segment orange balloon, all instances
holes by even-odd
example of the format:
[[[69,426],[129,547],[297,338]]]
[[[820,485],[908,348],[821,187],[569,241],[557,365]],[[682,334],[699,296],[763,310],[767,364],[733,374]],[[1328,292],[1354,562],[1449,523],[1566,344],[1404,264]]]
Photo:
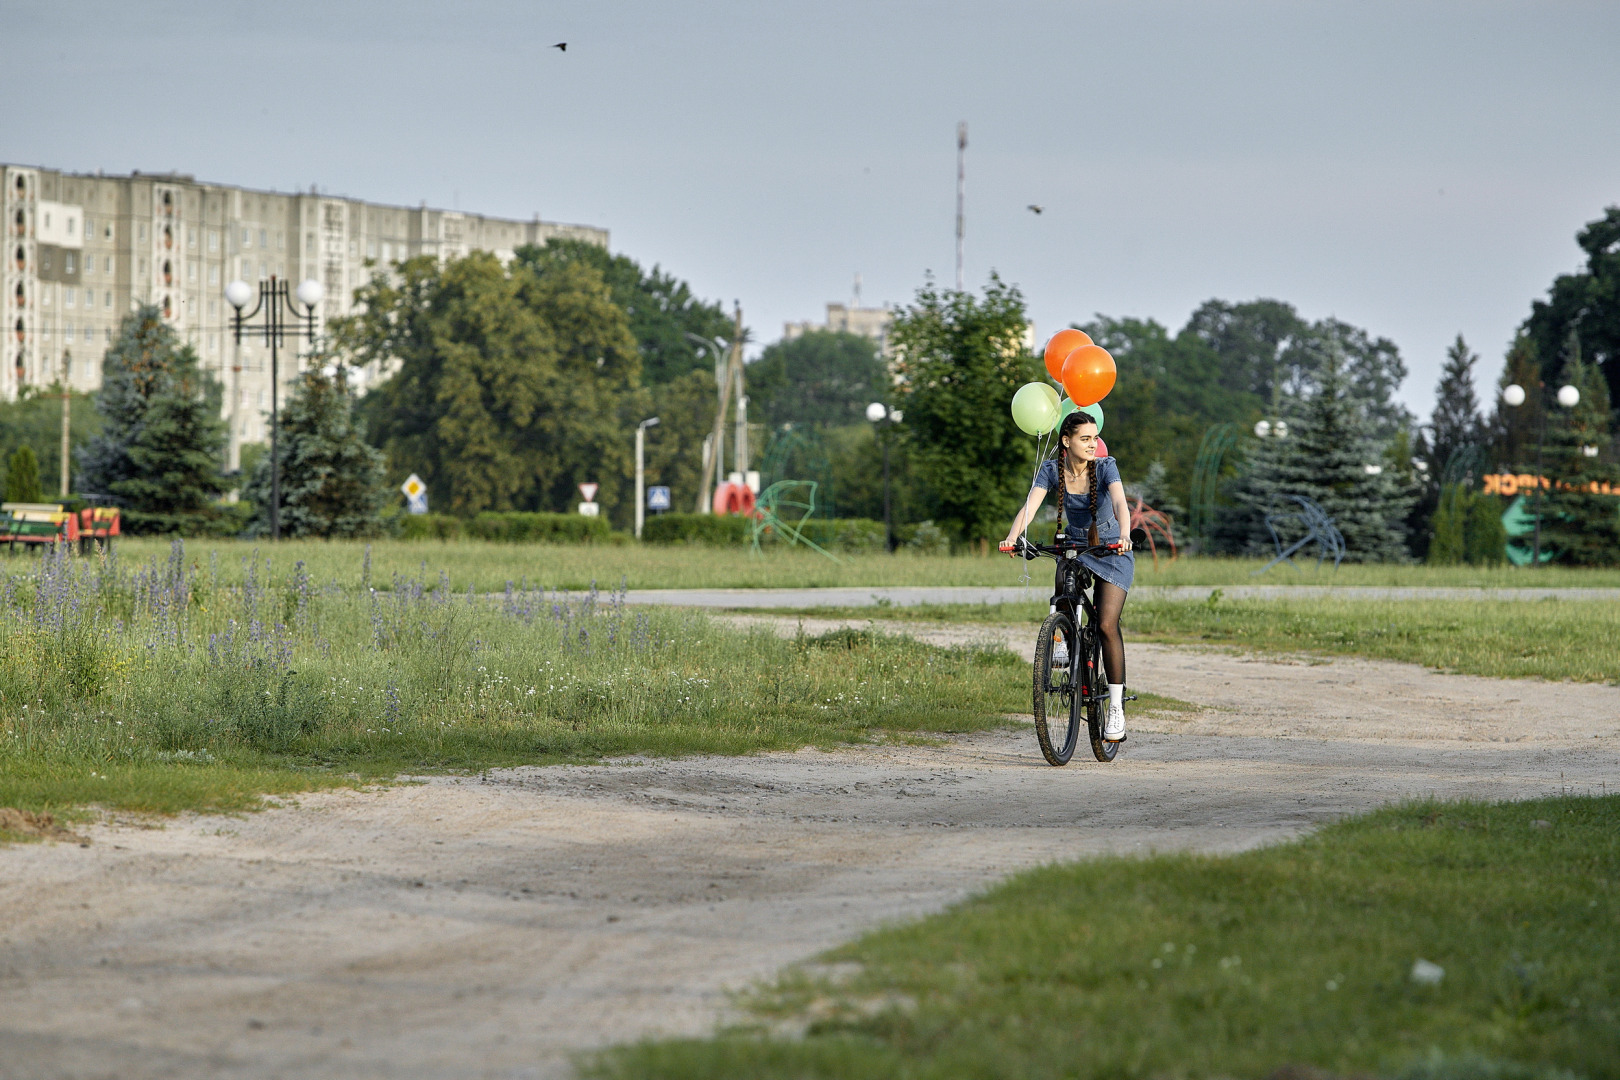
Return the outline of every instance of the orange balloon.
[[[1058,331],[1049,340],[1046,346],[1044,355],[1045,365],[1052,379],[1061,382],[1064,361],[1071,352],[1082,346],[1092,344],[1092,339],[1082,331],[1070,328]]]
[[[1062,382],[1071,400],[1078,406],[1092,405],[1104,398],[1113,388],[1117,374],[1115,362],[1106,350],[1094,344],[1086,344],[1072,351],[1064,361],[1062,369]]]

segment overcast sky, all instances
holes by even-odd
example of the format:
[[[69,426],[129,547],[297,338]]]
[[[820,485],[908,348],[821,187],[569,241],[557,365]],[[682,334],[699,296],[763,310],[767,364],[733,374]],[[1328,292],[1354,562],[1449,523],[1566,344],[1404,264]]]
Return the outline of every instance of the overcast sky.
[[[357,198],[607,226],[616,250],[666,267],[715,300],[739,299],[759,344],[778,338],[783,321],[817,318],[863,274],[866,303],[907,302],[929,270],[946,285],[954,279],[955,123],[969,122],[966,278],[979,287],[993,269],[1024,289],[1040,335],[1097,313],[1152,317],[1176,329],[1203,299],[1282,298],[1313,319],[1332,314],[1396,341],[1412,372],[1402,396],[1425,417],[1445,347],[1460,331],[1482,355],[1481,388],[1488,395],[1515,327],[1556,275],[1580,264],[1573,233],[1620,197],[1620,3],[1532,3],[832,3],[284,2],[269,4],[0,0],[8,77],[0,160],[81,170],[179,170],[207,180],[286,190],[312,184]]]

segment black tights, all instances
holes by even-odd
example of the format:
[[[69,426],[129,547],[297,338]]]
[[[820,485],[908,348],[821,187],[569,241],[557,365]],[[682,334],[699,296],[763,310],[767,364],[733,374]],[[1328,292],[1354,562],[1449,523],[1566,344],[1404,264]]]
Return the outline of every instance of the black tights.
[[[1098,579],[1094,592],[1094,602],[1098,617],[1097,627],[1101,640],[1102,654],[1109,684],[1124,684],[1126,680],[1125,654],[1119,620],[1128,593],[1125,589]]]

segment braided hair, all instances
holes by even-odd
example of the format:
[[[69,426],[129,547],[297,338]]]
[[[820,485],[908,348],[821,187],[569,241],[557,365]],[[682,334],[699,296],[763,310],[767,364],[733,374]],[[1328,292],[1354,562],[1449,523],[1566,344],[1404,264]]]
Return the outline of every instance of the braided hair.
[[[1095,418],[1086,413],[1077,410],[1065,417],[1060,427],[1056,458],[1059,476],[1058,495],[1058,531],[1064,531],[1066,511],[1067,479],[1067,463],[1068,451],[1063,440],[1073,436],[1079,427],[1088,424],[1096,425]],[[1087,461],[1087,473],[1092,524],[1090,528],[1090,543],[1096,544],[1096,521],[1099,502],[1096,458]]]

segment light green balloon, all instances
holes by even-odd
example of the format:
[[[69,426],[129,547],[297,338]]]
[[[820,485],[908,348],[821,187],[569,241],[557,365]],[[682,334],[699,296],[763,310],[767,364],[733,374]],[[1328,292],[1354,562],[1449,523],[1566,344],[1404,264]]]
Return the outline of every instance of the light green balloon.
[[[1056,406],[1043,391],[1040,383],[1029,383],[1020,388],[1013,397],[1011,407],[1012,416],[1020,429],[1029,435],[1039,435],[1049,431],[1057,422]]]
[[[1055,409],[1060,406],[1061,398],[1061,394],[1055,387],[1048,383],[1036,383],[1048,398]]]
[[[1090,405],[1082,407],[1076,406],[1069,398],[1063,398],[1059,410],[1059,423],[1069,415],[1077,410],[1091,416],[1097,423],[1099,436],[1102,431],[1105,419],[1100,403]]]

